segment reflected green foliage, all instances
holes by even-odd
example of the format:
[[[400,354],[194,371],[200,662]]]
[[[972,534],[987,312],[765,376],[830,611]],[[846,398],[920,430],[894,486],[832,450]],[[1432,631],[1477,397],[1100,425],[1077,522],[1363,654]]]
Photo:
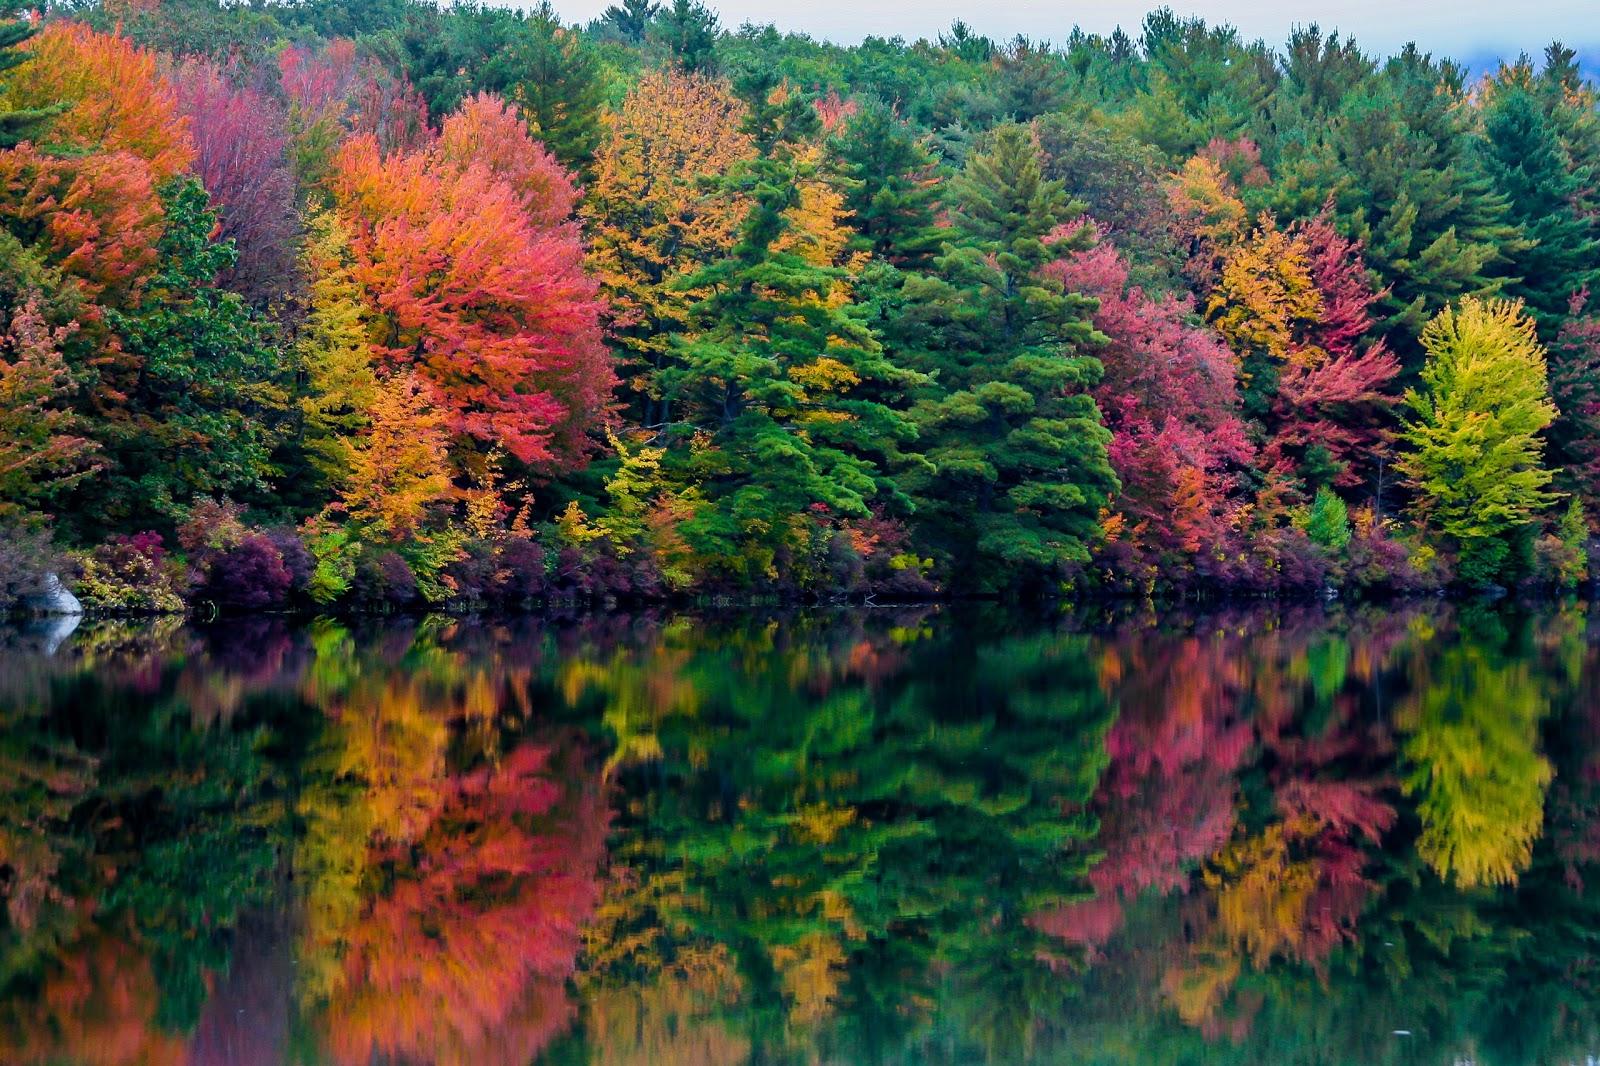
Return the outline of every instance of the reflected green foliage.
[[[728,618],[621,616],[574,624],[401,620],[378,626],[264,624],[199,631],[173,623],[7,634],[0,648],[0,1061],[26,1063],[206,1061],[229,1046],[295,1066],[393,1063],[1409,1063],[1468,1059],[1497,1066],[1583,1060],[1600,1046],[1600,666],[1581,607],[1550,614],[1413,608],[1087,619],[1027,618],[1002,610],[810,613]]]

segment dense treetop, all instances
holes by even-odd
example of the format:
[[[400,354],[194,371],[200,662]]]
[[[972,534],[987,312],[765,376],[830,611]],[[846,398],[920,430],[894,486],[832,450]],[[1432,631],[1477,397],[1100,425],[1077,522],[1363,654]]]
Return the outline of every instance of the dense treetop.
[[[548,595],[807,594],[1309,589],[1337,582],[1368,589],[1583,581],[1600,485],[1600,325],[1589,298],[1600,277],[1600,98],[1561,44],[1478,76],[1415,45],[1385,58],[1309,24],[1276,47],[1160,9],[1134,33],[995,42],[959,21],[934,41],[871,37],[848,48],[765,26],[727,27],[695,0],[628,0],[579,27],[545,4],[528,11],[398,0],[219,3],[214,0],[86,0],[13,15],[0,30],[0,520],[7,522],[0,597],[20,596],[49,565],[44,536],[80,553],[90,601],[127,610],[159,602],[509,605]]]

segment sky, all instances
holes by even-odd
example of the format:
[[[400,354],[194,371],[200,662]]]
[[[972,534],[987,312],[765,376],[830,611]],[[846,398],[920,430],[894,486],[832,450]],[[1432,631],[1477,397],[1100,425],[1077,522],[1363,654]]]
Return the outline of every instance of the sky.
[[[1317,0],[1169,0],[1174,11],[1237,26],[1247,38],[1282,44],[1293,25],[1316,22],[1325,29],[1354,35],[1365,51],[1388,54],[1412,39],[1431,52],[1467,59],[1495,55],[1513,57],[1522,50],[1535,55],[1556,38],[1588,54],[1590,45],[1600,45],[1600,0]],[[1145,12],[1162,0],[1061,0],[1045,3],[1011,0],[705,0],[729,29],[750,21],[850,44],[867,35],[933,37],[958,17],[991,38],[1008,39],[1018,34],[1058,41],[1076,24],[1091,32],[1109,33],[1119,25],[1135,37]],[[585,23],[602,12],[611,0],[552,0],[563,20]]]

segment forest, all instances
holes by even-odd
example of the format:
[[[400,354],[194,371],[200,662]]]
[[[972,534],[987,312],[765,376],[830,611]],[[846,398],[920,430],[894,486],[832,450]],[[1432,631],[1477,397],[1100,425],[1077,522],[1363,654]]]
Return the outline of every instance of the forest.
[[[934,41],[871,37],[849,48],[766,26],[727,26],[696,0],[625,0],[585,27],[555,11],[397,0],[71,0],[0,11],[0,610],[33,601],[56,573],[93,611],[508,609],[556,599],[1186,596],[1580,588],[1588,582],[1600,493],[1600,92],[1561,43],[1479,74],[1415,45],[1382,57],[1312,23],[1276,46],[1161,9],[1131,33],[994,41],[959,21]]]

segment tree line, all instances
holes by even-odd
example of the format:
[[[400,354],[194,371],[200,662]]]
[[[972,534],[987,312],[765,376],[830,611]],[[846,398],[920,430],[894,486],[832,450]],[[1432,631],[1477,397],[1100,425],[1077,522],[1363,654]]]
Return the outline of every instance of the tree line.
[[[846,48],[764,26],[725,27],[698,2],[629,0],[580,28],[546,5],[523,12],[467,4],[106,0],[11,14],[0,30],[0,604],[26,598],[53,569],[99,609],[514,606],[550,597],[809,596],[1107,592],[1145,595],[1577,585],[1585,581],[1600,484],[1600,321],[1588,304],[1600,267],[1597,90],[1561,44],[1479,76],[1412,46],[1384,59],[1314,25],[1294,30],[1282,50],[1161,9],[1132,34],[995,42],[959,22],[935,41],[873,38]]]

